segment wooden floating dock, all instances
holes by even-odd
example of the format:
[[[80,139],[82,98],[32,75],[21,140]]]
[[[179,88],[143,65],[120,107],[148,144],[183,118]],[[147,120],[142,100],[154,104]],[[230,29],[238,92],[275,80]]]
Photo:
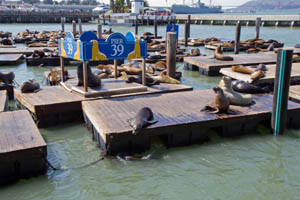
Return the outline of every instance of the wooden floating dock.
[[[34,47],[30,48],[0,48],[0,54],[24,54],[29,56],[29,55],[33,54],[34,50],[40,50],[47,49],[52,50],[52,51],[56,49],[55,47]]]
[[[253,84],[261,86],[272,86],[273,88],[274,82],[276,69],[276,65],[267,65],[268,72],[267,70],[264,77],[254,82],[253,83]],[[232,71],[232,69],[230,68],[224,68],[220,70],[220,73],[229,77],[233,79],[246,81],[247,82],[251,83],[253,81],[252,80],[248,74],[244,74]],[[299,84],[300,82],[300,63],[293,63],[292,65],[291,80],[291,84]],[[255,70],[255,68],[247,67],[250,69]]]
[[[23,56],[23,54],[11,54],[7,55],[0,55],[0,66],[3,65],[1,66],[6,65],[16,65],[20,60]]]
[[[215,95],[212,90],[202,90],[198,91],[194,91],[178,93],[146,95],[136,97],[136,96],[82,102],[82,107],[86,123],[93,133],[93,137],[108,154],[113,155],[120,153],[139,153],[149,149],[152,136],[160,136],[168,147],[189,145],[202,142],[207,139],[207,131],[211,128],[216,128],[222,136],[228,136],[239,135],[255,130],[259,122],[271,119],[273,96],[268,94],[260,95],[253,95],[253,100],[257,103],[250,107],[231,106],[231,110],[235,111],[237,115],[231,115],[221,114],[217,115],[199,111],[209,102],[214,101]],[[151,108],[154,114],[154,119],[159,122],[145,129],[137,135],[132,135],[132,129],[127,120],[134,117],[142,107],[147,107]],[[288,120],[289,127],[299,124],[300,120],[299,115],[300,109],[300,105],[289,101]]]
[[[232,66],[235,65],[248,65],[269,64],[275,64],[276,62],[277,56],[278,55],[273,52],[271,53],[267,53],[249,54],[229,55],[235,59],[232,61],[223,61],[217,60],[212,57],[205,56],[191,57],[185,57],[184,59],[185,65],[185,69],[192,70],[199,70],[200,73],[205,75],[212,76],[220,75],[219,71],[223,68],[227,68]]]
[[[0,136],[0,184],[4,184],[13,181],[17,180],[19,178],[27,178],[31,176],[35,176],[46,172],[46,161],[47,151],[46,144],[30,115],[28,111],[22,111],[4,112],[0,113],[0,125],[1,129]]]
[[[0,91],[0,113],[8,110],[8,100],[7,91]]]
[[[152,87],[147,87],[147,91],[134,93],[125,94],[108,96],[93,98],[86,98],[76,93],[68,91],[61,86],[46,86],[42,88],[42,90],[36,93],[21,93],[19,89],[15,89],[16,100],[20,107],[24,109],[28,109],[31,113],[36,121],[39,127],[46,127],[55,125],[59,123],[74,121],[76,119],[82,119],[82,115],[81,102],[87,100],[91,100],[107,98],[113,98],[125,96],[133,96],[158,93],[167,93],[172,92],[187,91],[192,90],[192,87],[188,86],[172,84],[167,84],[161,83],[160,85],[150,86]],[[102,82],[104,83],[110,79],[103,79]],[[129,85],[133,83],[127,84]]]
[[[293,101],[299,103],[300,103],[300,85],[292,85],[294,86],[290,86],[289,93],[289,98]]]

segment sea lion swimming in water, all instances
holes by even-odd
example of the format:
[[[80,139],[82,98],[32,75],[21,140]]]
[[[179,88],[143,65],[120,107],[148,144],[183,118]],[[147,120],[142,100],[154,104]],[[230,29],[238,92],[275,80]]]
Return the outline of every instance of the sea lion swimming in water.
[[[101,85],[101,81],[100,77],[96,76],[98,75],[93,74],[91,69],[88,63],[87,66],[87,81],[88,87],[97,87]],[[83,86],[83,63],[80,63],[80,64],[77,68],[78,81],[78,85],[76,86]]]
[[[201,110],[202,112],[205,111],[209,113],[214,114],[220,113],[235,114],[229,110],[230,102],[228,98],[226,96],[221,88],[217,86],[218,87],[214,87],[213,89],[216,94],[215,98],[215,102],[211,103],[207,105]]]
[[[23,83],[21,87],[21,93],[29,93],[38,92],[40,90],[40,86],[38,82],[37,81],[33,79],[29,79],[29,80]]]
[[[234,91],[242,93],[255,94],[268,93],[270,92],[270,88],[267,86],[262,88],[248,83],[244,81],[240,80],[234,80],[236,81],[232,81],[232,87]]]
[[[0,82],[2,82],[6,84],[13,84],[14,78],[15,78],[15,74],[12,72],[0,72]]]
[[[255,102],[252,101],[251,95],[243,95],[239,93],[234,91],[232,88],[232,82],[231,78],[227,77],[228,76],[223,76],[221,82],[220,80],[219,87],[224,90],[223,91],[226,96],[229,100],[231,105],[240,105],[244,106],[246,105],[250,105]]]
[[[223,55],[223,52],[221,48],[221,45],[219,45],[216,49],[214,54],[214,58],[217,60],[226,61],[231,61],[235,60],[232,58],[234,57],[228,56]]]
[[[157,120],[154,120],[153,113],[151,109],[147,107],[143,107],[137,114],[134,118],[128,120],[129,123],[132,128],[133,128],[132,133],[132,134],[136,135],[136,134],[140,133],[141,130],[146,127],[150,125],[154,124],[158,122]]]

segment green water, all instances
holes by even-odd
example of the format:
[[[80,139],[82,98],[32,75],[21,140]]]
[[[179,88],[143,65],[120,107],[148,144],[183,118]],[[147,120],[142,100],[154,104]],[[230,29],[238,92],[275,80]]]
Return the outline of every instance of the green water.
[[[19,181],[12,185],[0,187],[0,199],[6,200],[35,199],[63,200],[76,199],[84,200],[113,199],[170,199],[174,200],[189,199],[229,199],[233,200],[243,199],[247,200],[258,199],[300,199],[300,130],[287,130],[283,136],[274,137],[268,128],[260,125],[259,129],[244,136],[236,138],[222,138],[215,132],[210,133],[211,140],[204,144],[185,147],[168,149],[157,139],[153,139],[149,153],[153,154],[150,160],[139,162],[121,161],[117,159],[106,159],[88,168],[59,171],[48,170],[47,174],[39,177]],[[48,160],[55,166],[66,168],[83,165],[99,158],[101,151],[92,140],[92,135],[85,127],[83,123],[73,123],[40,130],[48,146]],[[300,43],[300,29],[280,28],[261,28],[261,39],[277,39],[289,46]],[[191,25],[191,36],[199,38],[218,37],[233,39],[235,27],[231,26],[207,26]],[[194,86],[195,90],[213,88],[219,81],[221,77],[210,77],[202,76],[198,72],[184,71],[182,64],[177,64],[178,70],[183,72],[183,84]],[[0,71],[14,71],[16,75],[16,80],[20,83],[29,78],[34,78],[41,82],[43,78],[43,72],[48,68],[28,67],[24,63],[10,67],[1,67]],[[0,24],[0,30],[11,31],[14,35],[18,32],[26,29],[35,30],[58,30],[61,26],[53,24]],[[242,39],[254,38],[254,27],[242,27]],[[134,28],[120,27],[113,29],[124,33],[135,30]],[[147,31],[153,32],[153,27],[141,27],[140,33]],[[90,30],[95,29],[97,25],[84,25],[84,30]],[[159,27],[159,34],[164,35],[164,27]],[[212,53],[201,47],[201,52]],[[66,25],[66,30],[71,30],[71,25]],[[182,30],[179,35],[183,36]]]

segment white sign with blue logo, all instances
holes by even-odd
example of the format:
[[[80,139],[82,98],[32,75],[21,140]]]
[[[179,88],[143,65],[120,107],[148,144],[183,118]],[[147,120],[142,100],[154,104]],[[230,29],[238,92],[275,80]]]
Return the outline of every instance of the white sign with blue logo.
[[[167,25],[166,32],[175,32],[176,34],[176,38],[178,41],[179,33],[179,26],[177,25]]]

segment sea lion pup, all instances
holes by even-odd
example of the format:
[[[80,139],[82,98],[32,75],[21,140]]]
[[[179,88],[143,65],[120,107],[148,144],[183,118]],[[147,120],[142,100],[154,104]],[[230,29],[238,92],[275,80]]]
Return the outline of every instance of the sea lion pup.
[[[227,61],[231,61],[235,60],[232,58],[234,57],[228,56],[223,55],[223,52],[221,48],[221,45],[219,45],[215,51],[214,56],[214,57],[216,60]]]
[[[38,82],[37,81],[33,79],[29,79],[29,80],[24,82],[21,87],[21,93],[29,93],[38,92],[40,90],[40,86]]]
[[[88,63],[87,66],[87,77],[88,87],[97,87],[101,85],[101,81],[100,77],[96,76],[98,75],[93,74],[91,69]],[[82,64],[81,62],[77,68],[78,83],[77,86],[83,86],[83,62]]]
[[[232,81],[232,87],[234,91],[242,93],[253,94],[257,94],[268,93],[270,92],[270,88],[267,86],[262,88],[246,82],[241,80],[234,80],[236,81]]]
[[[142,84],[142,76],[141,74],[137,76],[131,75],[132,76],[128,76],[126,72],[122,71],[124,72],[121,72],[121,75],[120,79],[125,80],[126,83],[130,83],[134,82],[137,83]],[[146,76],[146,85],[149,86],[155,85],[159,85],[160,83],[159,81],[152,78],[153,77]]]
[[[254,71],[241,65],[235,65],[233,66],[232,67],[232,71],[245,74],[252,74],[253,72]]]
[[[235,114],[229,110],[230,102],[228,98],[226,96],[223,91],[220,87],[217,86],[213,88],[213,89],[216,94],[215,98],[215,102],[212,102],[205,106],[201,111],[201,112],[205,111],[209,113],[214,114],[220,113]]]
[[[220,82],[218,86],[222,89],[224,93],[229,100],[231,105],[243,105],[241,106],[249,105],[253,103],[251,95],[243,95],[239,93],[234,91],[232,88],[232,82],[231,78],[227,77],[228,76],[223,76],[221,81]]]
[[[15,76],[14,72],[0,72],[0,82],[2,82],[6,84],[13,84],[13,83]]]
[[[151,109],[147,107],[143,107],[137,114],[134,118],[128,120],[129,123],[132,128],[133,128],[132,133],[132,134],[136,135],[136,134],[140,133],[141,130],[146,127],[150,125],[154,124],[158,122],[157,120],[154,120],[153,113]]]

